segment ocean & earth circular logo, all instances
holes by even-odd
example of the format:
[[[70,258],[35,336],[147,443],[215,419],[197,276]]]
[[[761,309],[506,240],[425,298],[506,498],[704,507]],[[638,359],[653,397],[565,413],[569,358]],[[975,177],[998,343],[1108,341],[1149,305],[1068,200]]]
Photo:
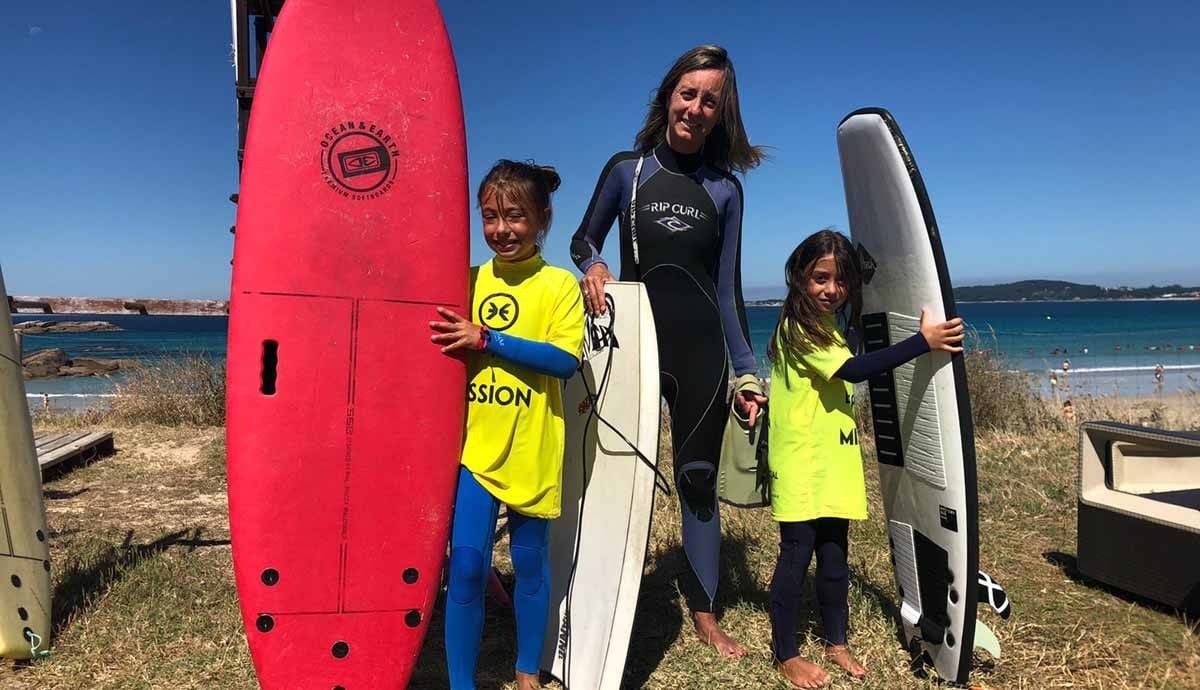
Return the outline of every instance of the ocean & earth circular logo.
[[[378,198],[387,193],[394,184],[396,175],[396,161],[399,155],[397,142],[384,128],[373,122],[357,121],[347,121],[334,124],[322,133],[320,143],[321,153],[320,157],[322,178],[331,189],[344,197],[354,200],[369,200]]]

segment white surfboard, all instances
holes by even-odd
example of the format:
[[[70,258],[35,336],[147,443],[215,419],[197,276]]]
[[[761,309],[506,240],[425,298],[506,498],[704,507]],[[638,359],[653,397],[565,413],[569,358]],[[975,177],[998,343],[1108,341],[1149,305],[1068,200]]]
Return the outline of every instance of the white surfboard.
[[[621,684],[642,574],[653,508],[660,423],[660,390],[656,332],[647,294],[641,283],[607,283],[608,313],[588,320],[581,371],[567,382],[565,392],[566,440],[561,517],[551,523],[550,540],[552,599],[542,666],[571,690],[617,690]]]
[[[880,477],[905,636],[910,644],[917,640],[943,680],[966,683],[972,656],[977,598],[978,546],[978,512],[973,431],[963,356],[938,352],[926,354],[869,382]],[[940,321],[957,315],[939,232],[921,175],[896,122],[885,109],[863,109],[850,114],[839,124],[837,135],[852,238],[863,268],[864,346],[869,352],[895,343],[917,332],[923,305]]]
[[[0,297],[4,297],[0,315],[0,459],[0,656],[15,659],[30,659],[49,645],[51,619],[49,550],[40,476],[20,362],[2,276],[0,274]]]

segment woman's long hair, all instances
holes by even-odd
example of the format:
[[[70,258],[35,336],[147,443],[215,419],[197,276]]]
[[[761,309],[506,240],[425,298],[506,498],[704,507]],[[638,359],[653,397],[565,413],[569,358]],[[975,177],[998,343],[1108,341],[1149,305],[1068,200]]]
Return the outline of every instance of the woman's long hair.
[[[790,255],[785,266],[785,277],[788,293],[768,347],[768,357],[772,363],[778,363],[788,356],[798,356],[834,345],[836,336],[819,306],[808,293],[807,286],[816,262],[825,256],[832,255],[836,264],[838,280],[846,284],[847,300],[836,314],[843,327],[861,333],[862,283],[859,265],[851,243],[846,237],[830,228],[826,228],[806,238]]]
[[[635,138],[635,148],[643,154],[648,154],[666,138],[669,101],[682,75],[696,70],[713,69],[721,70],[724,74],[719,121],[707,136],[702,151],[705,162],[720,170],[744,173],[760,164],[766,156],[761,146],[751,146],[741,118],[735,70],[726,50],[718,45],[702,45],[691,49],[679,57],[663,78],[649,107],[643,127]]]

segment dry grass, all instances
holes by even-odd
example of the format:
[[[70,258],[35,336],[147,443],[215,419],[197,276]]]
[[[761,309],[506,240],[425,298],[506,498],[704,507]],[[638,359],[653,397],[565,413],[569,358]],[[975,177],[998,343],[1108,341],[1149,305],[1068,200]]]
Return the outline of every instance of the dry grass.
[[[141,425],[115,428],[116,454],[85,466],[45,477],[44,485],[53,567],[53,656],[33,664],[9,662],[0,668],[0,688],[11,689],[255,688],[238,614],[229,549],[224,483],[223,430]]]
[[[54,565],[55,615],[54,656],[42,662],[0,667],[0,688],[255,688],[236,606],[225,511],[222,431],[218,429],[142,425],[117,427],[117,454],[45,482]],[[980,609],[1005,646],[1002,660],[978,656],[973,681],[994,688],[1200,688],[1200,633],[1176,613],[1085,580],[1074,569],[1076,438],[1072,430],[1054,428],[1036,433],[990,432],[978,436],[982,567],[1006,585],[1016,611],[1008,622]],[[738,662],[723,661],[692,632],[676,583],[686,566],[679,539],[678,499],[658,497],[625,685],[663,690],[785,687],[771,670],[765,594],[777,551],[777,533],[768,511],[723,508],[723,583],[719,602],[725,627],[749,648],[749,656]],[[940,687],[921,667],[915,669],[897,637],[895,594],[878,494],[877,475],[868,442],[868,480],[873,512],[871,519],[853,526],[851,537],[851,643],[873,675],[861,684],[837,675],[832,687],[863,690]],[[491,608],[480,663],[480,688],[510,687],[514,647],[512,611]],[[445,688],[441,616],[436,614],[412,688]],[[819,625],[810,594],[802,654],[820,660]],[[508,578],[507,544],[500,542],[496,561]],[[1131,404],[1130,420],[1157,403]]]
[[[225,414],[225,369],[223,364],[201,355],[188,355],[178,358],[168,358],[131,370],[128,380],[117,388],[109,413],[111,420],[127,423],[147,423],[167,425],[213,426],[224,424]]]
[[[968,385],[975,428],[978,432],[999,432],[1033,434],[1065,427],[1049,403],[1036,394],[1032,374],[1017,373],[997,351],[986,349],[968,350],[965,359]]]
[[[223,425],[225,421],[225,365],[203,355],[185,354],[130,369],[126,380],[115,387],[116,396],[108,404],[80,409],[44,409],[37,407],[32,410],[34,424],[66,429],[76,429],[104,424],[131,425],[148,424],[166,426],[210,427]]]

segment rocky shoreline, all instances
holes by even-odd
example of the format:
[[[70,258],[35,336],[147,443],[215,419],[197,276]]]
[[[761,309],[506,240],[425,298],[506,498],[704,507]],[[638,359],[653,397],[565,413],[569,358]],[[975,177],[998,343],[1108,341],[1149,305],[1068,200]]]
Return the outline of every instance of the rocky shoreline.
[[[103,321],[56,321],[34,320],[14,324],[13,328],[16,333],[24,335],[68,333],[109,332],[122,331],[123,329],[109,322]]]
[[[57,348],[36,351],[22,359],[23,375],[25,379],[74,376],[105,376],[116,372],[121,369],[127,369],[138,365],[137,360],[87,358],[81,357],[71,358],[64,349]]]

